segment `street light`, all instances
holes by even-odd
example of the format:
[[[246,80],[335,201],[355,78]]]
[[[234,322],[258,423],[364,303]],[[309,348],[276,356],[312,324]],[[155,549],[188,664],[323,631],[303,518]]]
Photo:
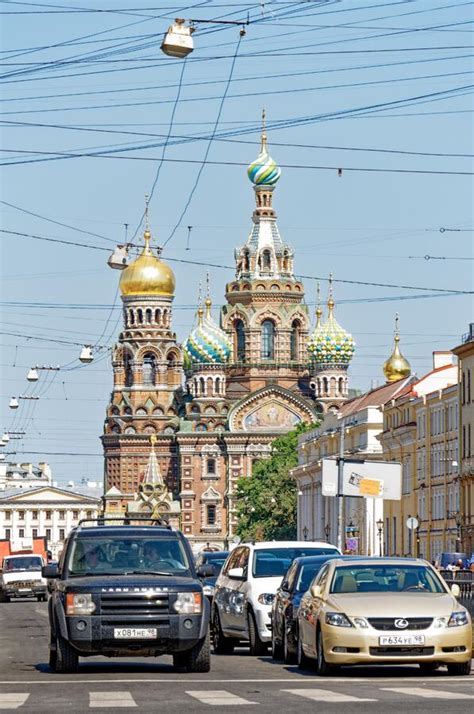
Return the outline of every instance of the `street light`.
[[[82,363],[87,364],[92,362],[94,358],[92,352],[92,347],[89,345],[84,345],[82,349],[80,354],[79,359]]]
[[[307,540],[308,532],[309,532],[307,526],[304,526],[303,531],[303,537],[305,541]]]
[[[43,366],[41,367],[37,365],[35,367],[31,367],[27,375],[27,381],[34,382],[38,381],[39,377],[38,371],[59,371],[61,366]]]
[[[326,535],[326,541],[329,542],[329,538],[331,529],[331,527],[329,523],[327,523],[324,527],[325,537]]]
[[[19,401],[17,400],[38,400],[40,396],[19,396],[18,398],[12,397],[9,403],[9,407],[12,409],[17,409],[19,406]]]
[[[381,517],[380,519],[378,519],[376,523],[377,527],[379,546],[379,555],[383,557],[383,549],[382,536],[384,524],[384,523]]]
[[[246,34],[245,25],[249,25],[249,18],[245,21],[240,21],[199,19],[190,19],[187,24],[185,18],[176,18],[174,22],[168,29],[164,37],[161,47],[162,52],[169,56],[182,59],[187,57],[194,49],[194,43],[191,35],[196,31],[195,24],[206,23],[217,24],[236,25],[241,27],[240,32],[241,38]]]

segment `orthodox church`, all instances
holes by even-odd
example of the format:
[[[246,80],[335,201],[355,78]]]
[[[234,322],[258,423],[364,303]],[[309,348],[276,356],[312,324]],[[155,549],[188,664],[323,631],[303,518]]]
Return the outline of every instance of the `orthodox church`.
[[[294,250],[281,238],[272,199],[282,171],[268,153],[265,125],[262,132],[260,154],[248,168],[256,203],[250,233],[245,244],[235,250],[236,276],[226,285],[225,298],[218,321],[214,318],[209,287],[197,308],[195,327],[183,344],[178,343],[171,321],[176,279],[171,268],[161,259],[159,249],[151,249],[152,237],[146,217],[143,250],[137,258],[123,269],[120,279],[124,323],[112,356],[114,382],[102,437],[105,459],[105,497],[107,512],[160,512],[181,528],[196,550],[209,546],[224,548],[235,532],[235,485],[242,476],[250,477],[254,461],[268,456],[273,439],[302,422],[311,424],[327,412],[337,412],[348,396],[347,372],[355,347],[353,338],[336,322],[331,280],[325,321],[318,301],[314,328],[304,298],[304,286],[294,273]]]

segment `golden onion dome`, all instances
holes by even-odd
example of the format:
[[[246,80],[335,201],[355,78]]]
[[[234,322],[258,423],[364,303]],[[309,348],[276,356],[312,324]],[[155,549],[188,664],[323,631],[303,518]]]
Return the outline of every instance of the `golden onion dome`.
[[[394,382],[400,380],[409,376],[411,372],[411,367],[407,359],[400,353],[399,345],[400,337],[396,333],[394,340],[394,349],[390,357],[384,364],[383,371],[387,382]]]
[[[175,284],[175,277],[172,269],[161,260],[154,255],[150,247],[151,234],[149,230],[145,230],[144,235],[145,245],[142,252],[136,260],[129,264],[125,270],[123,270],[120,280],[120,288],[122,296],[141,295],[156,295],[170,297],[174,296]]]

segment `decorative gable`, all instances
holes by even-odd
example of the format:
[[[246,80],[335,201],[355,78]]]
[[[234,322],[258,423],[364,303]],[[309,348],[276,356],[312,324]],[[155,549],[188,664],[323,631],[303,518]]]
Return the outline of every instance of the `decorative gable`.
[[[258,390],[238,403],[231,411],[229,421],[231,431],[266,432],[286,432],[294,428],[301,422],[310,423],[316,420],[316,415],[308,404],[298,395],[276,385]]]

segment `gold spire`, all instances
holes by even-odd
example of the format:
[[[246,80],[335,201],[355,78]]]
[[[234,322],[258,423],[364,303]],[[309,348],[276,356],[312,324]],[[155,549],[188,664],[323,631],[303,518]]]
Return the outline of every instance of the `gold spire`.
[[[211,310],[212,302],[210,296],[210,276],[208,271],[206,274],[206,297],[205,301],[206,313],[206,318],[210,319],[211,317]]]
[[[197,313],[198,321],[198,325],[201,325],[204,313],[202,305],[202,281],[199,281],[198,292],[198,306]]]
[[[333,297],[333,277],[332,273],[330,273],[329,278],[329,289],[328,302],[327,304],[329,313],[328,318],[329,319],[332,315],[335,305],[335,303]]]
[[[267,145],[266,122],[266,113],[265,108],[263,108],[262,113],[262,121],[261,144],[261,153],[266,153],[267,151]]]
[[[120,280],[120,288],[122,296],[141,295],[159,295],[169,297],[174,296],[175,278],[172,269],[155,255],[150,247],[151,235],[148,212],[149,196],[145,195],[145,204],[144,221],[145,227],[143,237],[145,245],[141,253],[136,260],[132,262],[122,272]],[[158,254],[162,252],[158,248]]]
[[[318,280],[317,284],[316,293],[316,309],[315,313],[316,317],[316,329],[320,327],[321,320],[323,313],[321,307],[321,303],[320,284]]]
[[[399,332],[399,316],[396,312],[395,321],[394,350],[388,360],[384,364],[383,369],[387,382],[394,382],[400,380],[409,376],[411,372],[411,368],[409,363],[403,355],[401,354],[399,346],[400,339]]]

